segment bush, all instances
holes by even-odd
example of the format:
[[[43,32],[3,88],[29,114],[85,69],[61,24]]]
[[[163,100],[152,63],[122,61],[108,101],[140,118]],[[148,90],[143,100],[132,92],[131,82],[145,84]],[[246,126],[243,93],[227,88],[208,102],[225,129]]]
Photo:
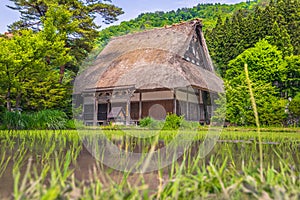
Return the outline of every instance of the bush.
[[[146,118],[141,119],[139,123],[140,126],[143,127],[150,127],[151,124],[154,123],[155,120],[154,119],[150,117],[146,117]]]
[[[199,122],[191,121],[182,120],[181,128],[188,129],[198,129],[199,127]]]
[[[150,124],[149,128],[152,129],[162,129],[164,125],[164,121],[152,120],[154,121]]]
[[[181,126],[184,119],[183,120],[183,116],[178,116],[175,114],[168,114],[166,117],[166,119],[164,125],[163,130],[178,130]]]
[[[17,112],[5,112],[3,116],[3,127],[6,129],[14,130],[29,129],[50,129],[54,130],[61,129],[65,129],[67,126],[68,119],[65,113],[61,111],[55,110],[44,110],[36,113],[30,113],[32,114]]]
[[[33,115],[36,125],[36,129],[53,129],[51,130],[65,129],[67,121],[68,121],[67,116],[64,112],[56,110],[43,110],[33,114]]]
[[[74,119],[70,119],[72,120],[68,120],[66,123],[65,127],[66,129],[70,129],[75,130],[76,128],[76,124],[74,123],[76,123]]]
[[[13,129],[15,130],[26,129],[30,126],[31,122],[30,116],[29,118],[27,114],[22,114],[19,112],[5,112],[3,116],[3,126],[7,129]]]
[[[164,124],[164,122],[162,121],[156,120],[150,117],[146,117],[142,119],[142,121],[141,119],[139,123],[140,127],[144,127],[152,129],[162,129],[162,128]]]
[[[159,121],[154,119],[150,117],[143,118],[140,122],[140,127],[146,127],[152,129],[174,130],[178,130],[180,127],[186,129],[197,129],[199,125],[199,123],[197,122],[191,122],[184,120],[184,117],[182,116],[178,116],[175,114],[168,114],[165,121]]]
[[[289,104],[289,107],[288,108],[291,115],[293,125],[298,125],[299,127],[300,123],[300,93],[297,93],[297,94],[292,100]]]

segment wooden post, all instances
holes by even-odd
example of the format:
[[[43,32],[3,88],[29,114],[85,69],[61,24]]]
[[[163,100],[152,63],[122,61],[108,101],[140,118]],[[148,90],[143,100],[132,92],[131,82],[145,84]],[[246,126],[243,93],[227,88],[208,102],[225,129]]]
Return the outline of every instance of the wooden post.
[[[139,120],[143,119],[142,118],[142,92],[140,92],[139,99]]]
[[[204,116],[206,124],[208,124],[209,120],[207,105],[208,103],[208,95],[207,91],[203,91],[202,95],[203,93],[203,106],[204,110],[203,108],[204,112]]]
[[[110,123],[109,122],[108,115],[110,112],[110,102],[111,101],[107,100],[107,106],[106,119],[106,124]]]
[[[196,90],[198,91],[198,106],[197,104],[198,109],[198,113],[197,118],[198,116],[198,123],[201,119],[201,97],[202,99],[201,90],[200,89]]]
[[[126,107],[126,125],[130,125],[130,96],[128,100],[127,98]]]
[[[96,93],[95,92],[94,99],[95,97],[94,101],[94,105],[95,103],[94,108],[94,112],[93,125],[96,126],[97,126],[98,116],[98,101]]]
[[[176,100],[176,96],[175,89],[173,89],[173,114],[177,114],[177,109],[176,111],[177,107]]]
[[[187,117],[186,115],[186,120],[189,120],[189,100],[188,95],[189,97],[188,90],[188,85],[186,88],[186,96],[187,94],[186,98],[187,96],[186,105],[186,111]]]

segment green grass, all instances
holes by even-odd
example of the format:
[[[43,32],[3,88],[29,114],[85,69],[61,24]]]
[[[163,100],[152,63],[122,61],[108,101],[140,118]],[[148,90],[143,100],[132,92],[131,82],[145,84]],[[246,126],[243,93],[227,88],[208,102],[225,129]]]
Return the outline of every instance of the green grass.
[[[68,128],[74,126],[74,125],[70,123],[73,121],[68,121],[68,117],[67,116],[64,112],[57,110],[44,110],[33,113],[9,112],[2,113],[0,117],[3,117],[3,122],[2,120],[1,125],[4,129],[15,130],[26,130],[35,129],[46,130],[44,129],[53,130],[59,130]]]
[[[6,198],[21,199],[268,199],[299,199],[300,189],[300,134],[297,129],[288,132],[270,131],[272,132],[262,131],[261,135],[263,155],[263,172],[264,180],[260,180],[258,135],[254,130],[240,131],[229,129],[224,129],[220,136],[219,141],[208,155],[202,159],[197,149],[205,137],[207,130],[198,130],[197,134],[192,145],[179,160],[165,168],[144,174],[136,174],[128,172],[119,172],[108,168],[98,161],[89,162],[93,159],[86,153],[80,137],[77,131],[0,131],[0,182],[11,180],[12,186],[4,191],[0,188],[0,199]],[[101,134],[106,134],[106,137],[116,141],[121,140],[124,150],[127,145],[127,151],[137,143],[122,130],[106,130]],[[175,131],[160,131],[157,139],[167,144],[175,137]],[[144,151],[156,141],[155,137],[138,139],[145,147]],[[134,130],[134,135],[145,134],[154,134],[156,130]],[[196,133],[192,130],[186,130],[185,134]]]

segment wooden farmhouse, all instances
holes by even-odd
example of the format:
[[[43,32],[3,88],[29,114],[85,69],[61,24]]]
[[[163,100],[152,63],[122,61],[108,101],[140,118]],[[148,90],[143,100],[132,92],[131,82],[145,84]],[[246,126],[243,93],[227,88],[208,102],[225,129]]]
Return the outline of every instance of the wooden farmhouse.
[[[191,21],[166,27],[127,35],[118,37],[112,39],[98,56],[93,65],[81,73],[76,79],[74,86],[74,93],[76,97],[76,105],[82,104],[83,111],[81,117],[85,123],[91,125],[106,124],[115,117],[119,119],[124,119],[124,123],[128,124],[136,122],[148,116],[152,117],[159,120],[163,120],[168,113],[175,113],[178,115],[184,115],[186,120],[204,122],[208,122],[211,115],[213,99],[217,96],[217,93],[222,92],[223,81],[215,74],[202,31],[202,25],[200,20]]]

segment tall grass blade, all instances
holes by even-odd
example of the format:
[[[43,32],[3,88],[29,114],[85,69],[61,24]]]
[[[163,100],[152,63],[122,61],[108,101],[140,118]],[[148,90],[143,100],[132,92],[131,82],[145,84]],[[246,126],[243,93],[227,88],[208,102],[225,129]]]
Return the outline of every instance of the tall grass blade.
[[[252,105],[255,118],[255,120],[257,128],[259,142],[259,146],[260,162],[260,178],[261,182],[264,182],[263,169],[263,159],[262,144],[260,128],[260,126],[258,114],[256,103],[254,95],[252,88],[251,81],[249,77],[248,66],[246,62],[244,68],[245,72],[246,80],[248,87],[250,95],[251,103]]]

